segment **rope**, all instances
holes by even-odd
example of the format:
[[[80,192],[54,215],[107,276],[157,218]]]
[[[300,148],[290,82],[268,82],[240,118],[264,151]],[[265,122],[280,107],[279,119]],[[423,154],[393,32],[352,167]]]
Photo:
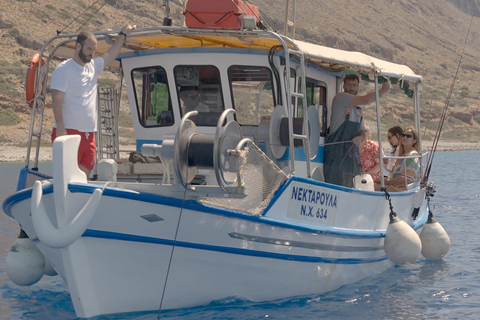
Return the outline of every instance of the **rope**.
[[[328,143],[320,144],[320,146],[327,146],[341,144],[347,143],[351,143],[353,144],[351,140],[346,140],[348,141],[341,141]]]
[[[340,144],[351,143],[354,145],[351,140],[346,140],[348,141],[343,141],[333,142],[329,143],[319,144],[319,146],[328,146]],[[280,144],[281,145],[276,145],[279,146],[284,146]]]
[[[89,6],[77,16],[73,19],[72,18],[71,22],[66,25],[63,29],[59,30],[57,30],[57,35],[61,34],[63,31],[75,22],[87,11],[99,2],[102,0],[97,0]],[[108,0],[103,0],[105,1],[103,5],[99,6],[101,7],[99,8],[78,28],[77,29],[76,31],[78,31],[88,22],[106,5]]]
[[[36,71],[34,82],[34,97],[30,100],[26,100],[27,104],[33,103],[36,99],[37,102],[35,106],[39,109],[43,111],[44,105],[43,99],[39,99],[39,96],[40,97],[44,98],[46,89],[45,91],[44,85],[48,70],[47,65],[42,63],[42,57],[40,55],[37,67],[39,69],[37,73]],[[42,82],[38,81],[38,79],[42,79]],[[40,83],[40,85],[36,85]]]
[[[351,172],[346,172],[342,170],[341,170],[343,166],[343,163],[347,157],[353,159],[353,164],[355,169],[356,166],[361,167],[362,167],[360,160],[360,156],[359,152],[355,152],[355,150],[356,146],[358,150],[358,148],[353,142],[349,141],[341,141],[343,142],[330,143],[330,144],[351,143],[340,164],[339,165],[340,170],[344,173],[354,175],[355,171]]]
[[[280,82],[281,80],[280,75],[274,63],[273,58],[276,50],[277,50],[282,47],[279,44],[278,46],[274,46],[270,48],[268,58],[269,63],[272,70],[274,74],[274,78],[278,89],[275,97],[275,93],[273,96],[274,100],[274,104],[276,107],[277,103],[281,103],[281,89]]]
[[[435,152],[439,142],[440,136],[446,117],[450,99],[453,91],[463,57],[469,34],[472,26],[473,18],[473,14],[472,14],[470,23],[464,42],[460,57],[458,63],[457,68],[448,93],[439,123],[434,139],[432,146],[431,151],[427,160],[426,170],[422,181],[423,183],[428,180],[432,165]]]
[[[107,3],[108,0],[105,0],[104,4],[99,7],[79,28],[78,27],[76,31],[78,31],[87,23],[104,7]],[[98,1],[100,0],[96,0]]]
[[[258,27],[261,29],[267,30],[267,26],[266,28],[265,25],[263,25],[262,21],[263,20],[269,28],[275,32],[277,32],[276,31],[267,20],[264,14],[258,9],[259,16],[255,15],[255,14],[251,9],[252,12],[258,20]],[[249,3],[247,4],[254,5],[248,0],[244,0],[244,2]],[[263,19],[261,21],[260,16]],[[232,1],[233,3],[233,0]],[[245,15],[245,12],[244,13]]]
[[[160,319],[163,302],[165,294],[169,276],[169,272],[170,270],[174,252],[176,244],[179,228],[181,220],[184,207],[184,205],[186,197],[187,190],[185,187],[180,211],[178,219],[176,228],[173,242],[169,260],[167,269],[166,273],[166,277],[164,283],[161,299],[157,316],[157,319]],[[188,178],[188,169],[187,171],[187,180]]]

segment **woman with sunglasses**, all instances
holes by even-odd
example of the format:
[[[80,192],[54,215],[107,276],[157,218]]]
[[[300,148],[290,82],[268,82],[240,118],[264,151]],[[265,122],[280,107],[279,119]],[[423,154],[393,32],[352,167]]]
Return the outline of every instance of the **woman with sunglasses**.
[[[398,159],[395,164],[389,176],[385,178],[384,183],[388,192],[403,191],[407,190],[406,189],[405,179],[408,185],[418,181],[420,172],[420,168],[419,159],[420,153],[418,142],[418,134],[416,130],[412,128],[406,128],[403,132],[399,149],[399,154],[405,157],[413,157],[411,158]],[[379,191],[381,187],[380,181],[375,181],[375,190]]]
[[[388,141],[393,149],[391,153],[392,156],[399,156],[399,155],[401,140],[403,132],[402,128],[398,126],[395,126],[391,128],[387,131]],[[385,168],[389,173],[392,172],[396,159],[384,159]]]

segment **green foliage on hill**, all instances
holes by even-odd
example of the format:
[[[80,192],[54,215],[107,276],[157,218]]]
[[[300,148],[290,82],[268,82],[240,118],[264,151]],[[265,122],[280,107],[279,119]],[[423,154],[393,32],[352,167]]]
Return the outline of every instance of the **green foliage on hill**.
[[[20,118],[15,112],[15,111],[10,108],[0,108],[0,126],[9,126],[17,124],[20,122]]]
[[[470,21],[471,13],[478,17],[480,13],[478,0],[428,0],[413,2],[407,1],[363,0],[355,1],[302,0],[296,2],[295,38],[345,50],[362,52],[377,58],[407,65],[424,78],[420,94],[420,107],[428,112],[422,114],[422,123],[427,126],[426,137],[433,135],[451,86]],[[162,24],[165,11],[161,1],[135,0],[107,1],[103,2],[50,0],[46,2],[31,0],[0,0],[0,4],[7,11],[0,19],[0,33],[2,37],[2,57],[0,61],[0,93],[9,97],[0,101],[0,109],[24,103],[23,81],[30,57],[41,48],[44,42],[57,34],[57,29],[61,34],[76,33],[79,29],[100,30],[111,29],[116,31],[128,22],[142,28]],[[451,119],[446,123],[443,137],[456,140],[459,135],[464,139],[480,141],[480,106],[477,102],[480,96],[480,87],[476,85],[480,70],[478,63],[480,59],[480,39],[476,30],[480,30],[480,19],[474,18],[458,76],[448,110],[472,114],[472,124]],[[249,0],[261,10],[263,23],[270,26],[279,33],[283,33],[285,16],[286,2],[277,0]],[[386,95],[382,104],[386,111],[382,120],[388,126],[396,124],[411,125],[411,120],[396,111],[404,104],[399,98],[401,90],[397,88]],[[183,22],[183,1],[172,0],[170,15],[174,25],[180,26]],[[127,114],[121,114],[122,131],[132,124]],[[0,121],[10,121],[13,125],[18,119],[5,120],[3,113]],[[99,85],[115,85],[107,79]],[[376,118],[374,114],[368,114],[369,121]]]

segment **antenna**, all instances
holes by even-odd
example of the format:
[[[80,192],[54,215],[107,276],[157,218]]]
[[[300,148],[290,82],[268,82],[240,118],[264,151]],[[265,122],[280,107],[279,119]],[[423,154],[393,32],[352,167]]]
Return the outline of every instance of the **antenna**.
[[[292,20],[289,20],[289,16],[290,10],[289,8],[290,4],[290,0],[286,0],[285,20],[285,26],[284,35],[288,37],[289,35],[288,36],[289,26],[291,30],[291,38],[294,39],[295,37],[295,23],[296,7],[296,3],[295,5],[296,0],[292,0]]]
[[[165,7],[165,12],[166,16],[164,18],[163,22],[163,26],[172,26],[172,19],[168,16],[170,15],[170,11],[169,0],[163,0],[162,6]]]

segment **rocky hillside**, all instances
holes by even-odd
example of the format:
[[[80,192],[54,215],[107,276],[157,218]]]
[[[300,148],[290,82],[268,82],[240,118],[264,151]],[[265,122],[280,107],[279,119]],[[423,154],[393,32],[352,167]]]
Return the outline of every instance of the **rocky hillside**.
[[[398,63],[406,64],[425,78],[421,92],[422,120],[427,128],[427,137],[434,133],[454,77],[467,33],[472,22],[458,76],[450,102],[449,111],[442,138],[448,140],[479,141],[480,105],[478,101],[480,89],[476,84],[480,71],[480,53],[477,49],[480,45],[479,0],[362,0],[356,1],[296,0],[296,38],[342,49],[362,52]],[[29,110],[25,103],[23,83],[29,59],[41,46],[43,42],[59,33],[72,33],[81,28],[87,28],[91,30],[118,29],[128,22],[141,27],[161,24],[165,15],[162,1],[140,0],[0,0],[0,4],[4,9],[0,17],[0,44],[3,48],[0,63],[0,144],[20,144],[26,142],[29,125]],[[272,0],[250,0],[260,7],[264,23],[282,33],[286,7],[284,1]],[[385,117],[393,124],[407,124],[411,123],[403,106],[392,97],[385,106]],[[183,0],[170,1],[172,17],[175,25],[181,25]],[[53,121],[51,109],[47,109],[45,121]],[[367,110],[367,117],[372,116],[371,110]]]

